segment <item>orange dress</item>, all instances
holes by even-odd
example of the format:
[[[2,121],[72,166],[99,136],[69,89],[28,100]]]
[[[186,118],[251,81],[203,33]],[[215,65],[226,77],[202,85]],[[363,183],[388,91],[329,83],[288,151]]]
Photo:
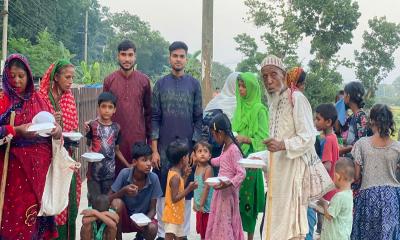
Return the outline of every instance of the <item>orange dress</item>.
[[[162,220],[165,223],[175,224],[179,225],[184,223],[184,221],[185,199],[183,198],[177,202],[175,203],[172,202],[172,193],[170,185],[170,181],[176,174],[180,179],[179,190],[177,191],[181,192],[184,191],[184,181],[182,177],[176,172],[172,170],[169,170],[167,178],[167,184],[165,198],[165,207],[163,211],[163,215]]]

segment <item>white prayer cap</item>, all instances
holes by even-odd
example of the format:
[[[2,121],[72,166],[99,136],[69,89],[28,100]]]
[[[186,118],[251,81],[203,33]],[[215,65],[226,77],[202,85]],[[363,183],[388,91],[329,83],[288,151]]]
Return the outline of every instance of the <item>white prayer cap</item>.
[[[261,65],[261,69],[266,66],[274,66],[279,68],[284,72],[286,72],[285,68],[281,59],[274,55],[269,55],[262,61]]]

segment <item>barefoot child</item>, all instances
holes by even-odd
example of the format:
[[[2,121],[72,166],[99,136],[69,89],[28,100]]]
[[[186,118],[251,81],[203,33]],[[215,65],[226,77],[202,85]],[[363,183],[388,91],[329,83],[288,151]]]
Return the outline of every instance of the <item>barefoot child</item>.
[[[208,224],[205,239],[228,239],[243,240],[244,238],[239,206],[239,193],[241,184],[245,177],[246,173],[245,169],[237,162],[243,157],[238,143],[233,135],[230,122],[228,118],[225,114],[221,113],[216,116],[210,123],[210,127],[212,135],[215,140],[219,145],[223,145],[223,150],[220,156],[211,160],[212,165],[220,167],[218,176],[221,177],[223,176],[229,178],[229,182],[221,182],[214,190]]]
[[[165,199],[165,206],[163,211],[162,220],[164,222],[165,236],[165,240],[174,240],[183,239],[184,235],[184,225],[185,211],[185,196],[197,188],[197,182],[190,182],[186,188],[184,187],[188,176],[191,172],[191,169],[189,165],[189,146],[183,141],[178,139],[169,144],[166,152],[169,163],[170,161],[171,167],[168,172]]]
[[[84,210],[81,214],[83,215],[81,233],[81,240],[114,240],[116,237],[117,229],[117,225],[119,221],[119,216],[111,209],[109,209],[110,205],[109,199],[107,195],[98,195],[93,201],[92,208]]]
[[[198,184],[198,188],[194,192],[194,209],[196,212],[196,229],[197,233],[201,235],[201,239],[205,239],[205,237],[210,209],[210,205],[213,192],[213,189],[209,187],[210,186],[204,183],[206,179],[214,176],[213,169],[209,163],[211,155],[212,146],[208,143],[204,141],[201,141],[196,143],[194,147],[194,157],[197,164],[195,174],[194,176],[195,180]]]
[[[329,205],[327,201],[322,199],[320,202],[324,209],[324,218],[321,235],[321,240],[345,240],[350,239],[353,217],[353,196],[351,188],[351,184],[354,180],[355,171],[353,161],[346,159],[341,159],[336,164],[334,182],[337,189],[337,193],[333,197]]]

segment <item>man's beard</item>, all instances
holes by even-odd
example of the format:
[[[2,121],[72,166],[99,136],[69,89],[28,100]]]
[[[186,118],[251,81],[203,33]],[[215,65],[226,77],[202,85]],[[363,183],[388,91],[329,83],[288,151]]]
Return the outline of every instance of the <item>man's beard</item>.
[[[176,68],[178,67],[171,66],[172,69],[177,72],[180,72],[184,70],[184,67]]]
[[[122,70],[127,72],[128,71],[132,70],[134,68],[134,64],[133,64],[128,68],[126,68],[122,65],[124,64],[119,63],[119,65]]]

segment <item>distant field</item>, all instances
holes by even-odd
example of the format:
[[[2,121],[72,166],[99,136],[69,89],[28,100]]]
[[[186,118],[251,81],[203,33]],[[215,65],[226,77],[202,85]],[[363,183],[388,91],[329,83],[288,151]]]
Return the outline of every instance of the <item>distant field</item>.
[[[396,123],[396,136],[395,138],[397,141],[398,137],[398,131],[400,127],[400,107],[398,106],[392,106],[391,108],[393,112],[395,121]]]

